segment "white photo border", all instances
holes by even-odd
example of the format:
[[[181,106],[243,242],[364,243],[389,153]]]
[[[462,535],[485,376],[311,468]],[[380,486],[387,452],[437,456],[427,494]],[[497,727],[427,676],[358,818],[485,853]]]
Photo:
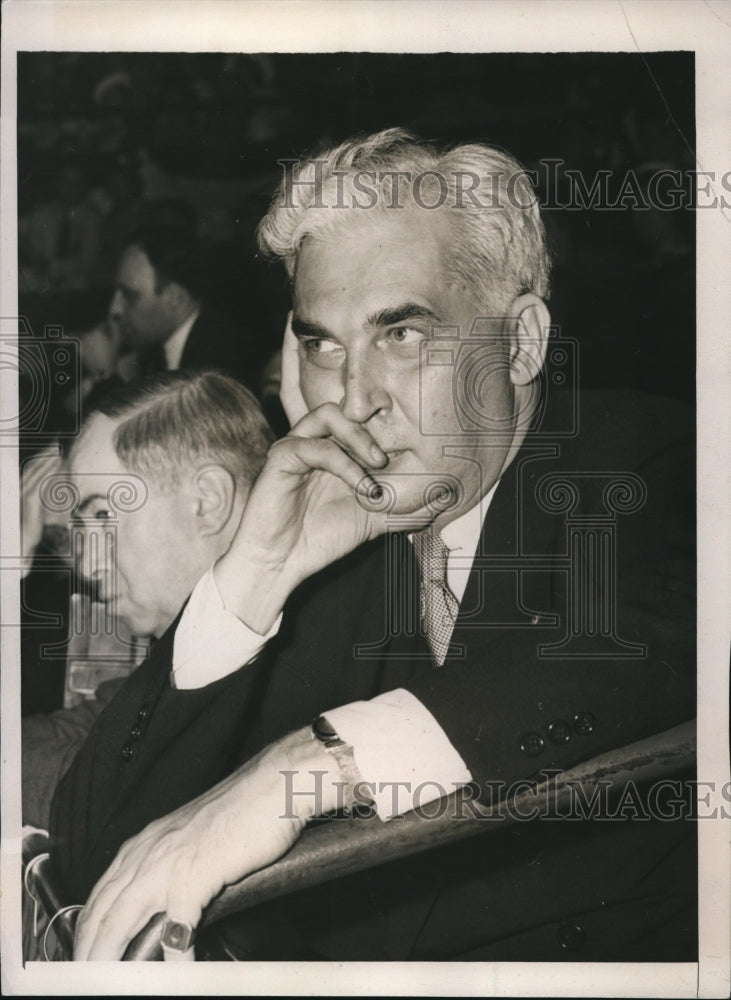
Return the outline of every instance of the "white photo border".
[[[16,93],[17,51],[212,51],[367,52],[694,51],[696,60],[697,168],[720,175],[731,168],[730,105],[731,83],[731,3],[720,0],[670,0],[621,3],[601,0],[534,0],[530,2],[395,0],[204,0],[3,0],[0,317],[17,314]],[[731,866],[729,821],[699,823],[700,879],[700,961],[696,964],[430,963],[228,963],[202,964],[28,965],[20,964],[20,685],[15,628],[2,628],[2,910],[1,914],[2,988],[4,995],[220,995],[563,996],[727,996],[729,992]],[[720,785],[728,780],[729,560],[730,556],[729,401],[731,306],[728,283],[731,242],[731,210],[697,212],[697,342],[699,638],[699,778],[717,782],[713,802],[723,809]],[[2,552],[16,551],[19,534],[17,456],[2,448]],[[18,575],[8,569],[1,576],[3,620],[19,621]],[[2,380],[2,412],[18,412],[10,379]]]

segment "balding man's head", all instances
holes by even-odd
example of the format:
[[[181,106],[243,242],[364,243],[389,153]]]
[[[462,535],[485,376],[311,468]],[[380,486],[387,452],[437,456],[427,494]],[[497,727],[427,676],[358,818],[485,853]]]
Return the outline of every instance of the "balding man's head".
[[[138,633],[160,635],[167,628],[199,577],[229,547],[251,486],[262,465],[273,437],[254,397],[238,383],[218,373],[167,373],[130,383],[101,401],[86,417],[80,437],[70,451],[71,476],[79,497],[75,516],[85,535],[84,572],[98,583],[100,597]]]

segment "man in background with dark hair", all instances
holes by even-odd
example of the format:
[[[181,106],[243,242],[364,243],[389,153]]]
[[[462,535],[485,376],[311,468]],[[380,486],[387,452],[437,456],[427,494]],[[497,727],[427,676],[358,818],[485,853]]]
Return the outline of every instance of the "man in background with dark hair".
[[[256,355],[250,334],[205,299],[205,266],[198,239],[187,228],[173,225],[147,225],[131,236],[121,256],[117,272],[115,290],[110,306],[110,319],[119,325],[124,342],[138,353],[140,374],[164,370],[214,368],[224,371],[250,387],[256,388],[257,370]]]

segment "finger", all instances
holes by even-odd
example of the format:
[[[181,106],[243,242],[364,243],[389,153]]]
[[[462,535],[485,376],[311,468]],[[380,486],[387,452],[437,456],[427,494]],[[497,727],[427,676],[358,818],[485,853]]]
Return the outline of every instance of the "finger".
[[[358,463],[351,458],[340,446],[330,439],[314,438],[301,438],[290,436],[274,444],[269,457],[276,462],[281,471],[298,475],[315,470],[321,470],[339,478],[358,494],[365,495],[376,486],[371,478]]]
[[[153,879],[147,878],[128,883],[118,891],[111,888],[108,892],[100,894],[92,908],[85,908],[77,928],[78,934],[74,950],[74,960],[79,961],[103,961],[120,960],[130,942],[146,925],[153,916],[164,908],[164,893]]]
[[[107,880],[102,890],[96,893],[93,901],[91,897],[80,914],[75,928],[74,961],[89,961],[101,929],[117,910],[117,902],[122,890],[122,884],[117,881],[111,881]]]
[[[134,863],[127,871],[124,864],[130,852],[129,846],[132,842],[128,841],[120,849],[109,867],[94,886],[80,915],[76,925],[74,951],[75,960],[87,960],[88,956],[98,932],[99,926],[110,912],[114,910],[117,898],[138,876],[138,867]]]
[[[307,413],[308,409],[301,392],[300,383],[298,344],[291,327],[292,312],[290,311],[287,317],[282,349],[282,365],[280,395],[280,400],[292,428]]]
[[[178,878],[161,863],[159,871],[143,878],[139,876],[118,891],[114,884],[110,884],[98,897],[84,927],[75,952],[75,960],[108,961],[121,959],[129,945],[157,913],[166,912],[166,919],[183,926],[197,927],[209,894],[206,886],[197,887],[194,880]],[[164,953],[165,960],[195,960],[192,940],[191,946],[183,951],[173,948]]]
[[[357,501],[369,518],[373,537],[383,533],[399,531],[419,531],[429,526],[434,520],[436,515],[433,506],[427,505],[401,508],[395,517],[392,512],[393,503],[386,492],[385,496],[377,479],[372,485],[364,486],[357,496]]]
[[[191,895],[189,886],[188,881],[169,886],[168,901],[162,940],[164,960],[169,961],[195,961],[194,943],[197,925],[200,921],[202,913],[202,904]],[[169,921],[174,929],[189,939],[189,947],[172,947],[165,941],[171,939]]]
[[[362,425],[355,423],[344,416],[341,409],[335,403],[327,403],[310,412],[292,429],[291,436],[304,437],[331,437],[365,468],[382,468],[388,461],[387,457],[371,435]]]
[[[163,939],[162,949],[164,961],[195,961],[195,948],[193,942],[188,949],[171,948],[166,946]],[[191,940],[194,941],[195,931]]]

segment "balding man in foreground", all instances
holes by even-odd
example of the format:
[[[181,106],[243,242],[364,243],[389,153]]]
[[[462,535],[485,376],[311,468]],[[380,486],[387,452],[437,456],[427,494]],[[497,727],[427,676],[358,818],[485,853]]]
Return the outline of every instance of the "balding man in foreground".
[[[231,546],[136,676],[145,678],[105,714],[57,792],[53,811],[54,861],[72,902],[87,902],[78,926],[76,959],[115,959],[151,916],[164,910],[168,946],[188,949],[203,908],[226,885],[274,861],[293,845],[312,816],[352,805],[366,789],[384,823],[468,784],[483,797],[548,769],[562,769],[681,722],[694,714],[693,649],[692,429],[679,406],[633,395],[558,393],[541,374],[548,345],[548,259],[542,222],[528,179],[511,156],[482,145],[441,150],[394,130],[344,144],[287,175],[259,232],[263,248],[283,259],[293,282],[293,316],[284,353],[292,432],[272,447]],[[519,960],[691,960],[695,946],[693,824],[623,822],[530,823],[343,880],[283,903],[280,958]],[[615,544],[590,557],[568,548],[566,517],[578,515],[616,527]],[[192,763],[183,785],[170,783],[171,760],[184,754]],[[103,810],[81,815],[90,788],[105,799]],[[121,751],[138,719],[142,729],[131,761]],[[250,707],[245,726],[226,709],[233,698]]]
[[[123,619],[134,635],[158,638],[166,631],[202,575],[228,547],[236,531],[247,495],[264,461],[272,436],[254,396],[235,380],[215,372],[191,373],[169,372],[128,383],[101,398],[85,418],[82,429],[69,454],[69,475],[79,496],[74,518],[85,543],[83,568],[112,618]],[[28,716],[23,721],[23,820],[36,826],[47,827],[52,793],[101,711],[124,682],[110,679],[101,685],[95,698],[49,715]]]

